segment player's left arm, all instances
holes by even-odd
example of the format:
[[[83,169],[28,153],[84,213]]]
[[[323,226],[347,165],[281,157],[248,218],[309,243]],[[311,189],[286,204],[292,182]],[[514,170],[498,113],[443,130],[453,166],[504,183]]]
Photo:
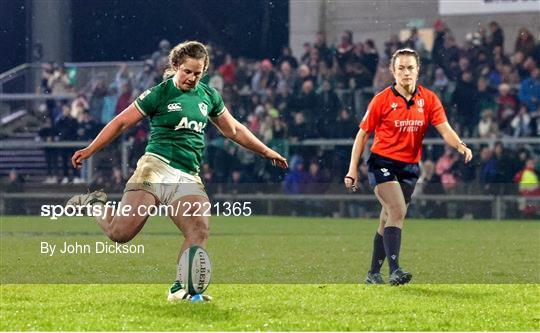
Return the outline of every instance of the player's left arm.
[[[288,166],[287,160],[278,153],[268,147],[262,142],[250,131],[242,124],[235,119],[225,106],[224,111],[219,114],[219,116],[209,118],[212,122],[220,131],[224,136],[245,148],[258,154],[272,161],[273,164],[281,168],[287,168]]]
[[[471,149],[468,148],[465,143],[461,140],[457,134],[452,128],[447,121],[444,122],[435,126],[435,127],[442,137],[447,144],[455,148],[460,154],[464,156],[465,164],[472,160],[473,155]]]

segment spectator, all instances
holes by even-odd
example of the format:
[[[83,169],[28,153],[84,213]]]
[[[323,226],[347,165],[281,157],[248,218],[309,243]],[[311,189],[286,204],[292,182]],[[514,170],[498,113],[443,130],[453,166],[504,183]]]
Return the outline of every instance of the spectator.
[[[336,81],[336,77],[335,68],[331,67],[328,67],[327,63],[323,61],[319,61],[319,66],[317,76],[315,80],[316,80],[316,86],[320,88],[323,86],[324,81],[328,81],[332,87],[335,87],[337,82]]]
[[[313,81],[308,80],[303,82],[302,87],[300,94],[296,96],[295,100],[292,100],[290,106],[293,111],[299,113],[303,113],[306,123],[309,128],[309,133],[312,134],[315,123],[318,119],[318,115],[316,112],[318,105],[317,97],[315,93],[314,88]]]
[[[94,120],[90,113],[86,112],[82,115],[78,128],[77,132],[78,140],[85,141],[89,141],[94,139],[100,131],[102,127],[99,123]]]
[[[262,116],[262,120],[261,125],[259,129],[258,137],[265,143],[267,143],[271,140],[273,139],[273,119],[270,115],[266,114],[265,114],[263,115]]]
[[[225,82],[219,71],[215,71],[212,65],[211,65],[208,70],[207,76],[209,79],[207,83],[210,87],[216,89],[219,93],[223,95],[223,90]]]
[[[459,159],[453,148],[445,144],[444,154],[437,160],[435,167],[435,173],[440,176],[442,181],[444,190],[448,192],[455,188],[458,184],[458,180],[453,171],[454,164]]]
[[[525,60],[526,58],[523,52],[519,51],[514,54],[514,55],[512,59],[512,66],[516,69],[518,73],[520,78],[525,78],[529,76],[530,75],[529,71],[526,70],[524,66]]]
[[[236,80],[236,65],[234,61],[234,60],[230,54],[226,54],[224,64],[221,65],[218,70],[221,75],[222,76],[225,83],[231,85],[235,84]]]
[[[540,106],[540,69],[536,66],[531,72],[531,77],[526,79],[521,82],[519,93],[519,100],[526,105],[529,110],[533,112],[537,110]]]
[[[442,21],[439,19],[435,21],[434,28],[435,36],[431,56],[433,63],[439,66],[442,66],[444,62],[444,46],[446,38],[446,34],[448,33],[448,29]]]
[[[372,84],[376,74],[378,66],[379,60],[379,55],[375,43],[372,39],[367,39],[364,44],[364,53],[362,62],[363,62],[364,67],[368,70],[370,79],[369,78],[370,85]]]
[[[138,95],[155,85],[158,79],[157,75],[154,69],[154,62],[149,59],[144,62],[142,71],[138,73],[135,77],[135,81],[134,83],[135,87],[135,91],[134,95]]]
[[[200,174],[204,184],[207,186],[214,183],[214,174],[212,169],[209,165],[208,162],[204,162],[201,166],[201,170]]]
[[[289,64],[292,69],[296,69],[298,66],[298,62],[294,56],[293,57],[292,52],[289,46],[284,46],[282,49],[282,53],[278,60],[277,61],[277,66],[281,68],[281,66],[285,61]]]
[[[489,88],[488,80],[483,77],[479,77],[477,84],[477,90],[475,104],[475,113],[482,114],[482,111],[486,109],[496,109],[497,105],[493,96],[496,93]]]
[[[325,63],[328,67],[332,67],[333,57],[332,51],[328,48],[326,41],[326,38],[323,32],[317,32],[316,37],[315,43],[313,44],[313,48],[317,49],[320,59],[325,62]]]
[[[498,124],[494,118],[493,109],[486,109],[482,112],[482,116],[478,124],[478,129],[477,133],[478,137],[488,139],[495,139],[498,134]]]
[[[303,63],[309,66],[313,71],[316,71],[317,69],[318,64],[320,60],[319,50],[316,48],[312,47],[310,50],[309,56],[305,62]]]
[[[306,175],[304,188],[302,192],[308,194],[320,194],[325,192],[326,188],[325,179],[319,164],[316,160],[312,160],[309,165],[308,171]],[[313,201],[307,200],[305,203],[305,208],[307,216],[320,216],[324,207],[324,202],[319,200]]]
[[[385,42],[385,53],[386,59],[390,59],[396,50],[403,48],[403,45],[399,39],[400,38],[396,35],[394,34],[390,36],[389,40]]]
[[[469,72],[465,72],[461,75],[461,79],[457,84],[456,88],[452,96],[452,103],[456,108],[456,119],[463,135],[467,137],[471,137],[478,122],[478,116],[475,112],[475,104],[470,101],[475,101],[476,93],[476,87],[472,80],[472,74]]]
[[[115,82],[116,86],[122,89],[121,87],[126,84],[127,84],[132,87],[133,85],[133,79],[134,75],[133,74],[130,70],[127,63],[122,63],[119,67],[119,69],[115,77]]]
[[[537,170],[535,168],[536,161],[530,157],[526,162],[524,168],[517,173],[514,178],[514,182],[519,185],[519,192],[523,197],[523,199],[519,201],[519,208],[525,217],[536,217],[538,214],[538,205],[536,201],[527,200],[527,198],[540,196],[540,183]]]
[[[54,69],[53,64],[49,63],[42,63],[41,66],[42,71],[41,72],[41,78],[39,87],[37,93],[48,94],[50,94],[52,90],[50,84],[50,80],[54,75]]]
[[[247,95],[250,93],[250,89],[251,79],[250,81],[251,74],[250,70],[246,61],[244,57],[239,57],[237,63],[236,76],[235,78],[237,87],[240,95]]]
[[[393,83],[394,79],[389,67],[389,62],[388,60],[384,60],[379,63],[379,65],[374,80],[373,85],[375,92],[379,92]]]
[[[316,77],[312,75],[310,67],[304,64],[301,64],[298,69],[298,73],[296,81],[296,85],[294,88],[294,94],[299,94],[301,91],[304,82],[309,80],[313,82],[316,82]]]
[[[510,59],[504,54],[503,48],[504,47],[496,45],[498,46],[495,46],[492,52],[492,61],[495,63],[501,63],[504,65],[510,63]]]
[[[120,95],[119,95],[115,110],[115,114],[117,115],[119,114],[131,104],[133,100],[132,94],[132,90],[131,86],[127,81],[120,86]]]
[[[306,64],[309,62],[309,58],[311,53],[311,48],[312,50],[311,44],[307,42],[306,41],[303,45],[304,48],[303,53],[300,59],[300,63],[302,64]]]
[[[226,189],[226,193],[235,194],[237,194],[245,192],[246,188],[244,184],[245,183],[244,176],[243,172],[242,171],[238,169],[234,169],[229,176],[227,182]]]
[[[460,50],[457,45],[455,37],[449,34],[445,35],[444,47],[442,53],[440,54],[441,60],[440,64],[443,68],[451,80],[457,80],[459,76],[458,68],[458,64],[459,60]]]
[[[340,111],[335,126],[332,126],[332,134],[334,134],[329,137],[340,138],[344,138],[349,139],[354,138],[358,129],[358,125],[355,119],[352,119],[350,111],[347,107],[343,107]]]
[[[330,82],[324,81],[322,86],[322,90],[317,96],[317,120],[319,132],[323,137],[331,137],[333,130],[331,129],[336,120],[340,106],[340,102],[338,97],[336,93],[331,89]]]
[[[170,52],[171,46],[169,41],[164,39],[159,42],[159,49],[152,54],[151,59],[154,65],[159,77],[163,74],[165,70],[168,65],[168,55]]]
[[[50,87],[52,95],[64,95],[70,93],[71,89],[70,82],[68,77],[63,66],[55,65],[54,70],[52,76],[49,77],[48,82],[48,86]]]
[[[414,197],[421,195],[437,195],[444,194],[444,190],[441,181],[441,177],[435,173],[435,163],[429,159],[422,163],[421,173],[414,191]],[[420,201],[416,200],[414,206],[417,206],[416,210],[417,210],[423,218],[442,218],[444,215],[444,210],[440,201],[422,200]]]
[[[70,107],[65,104],[62,107],[63,112],[61,117],[57,121],[55,125],[57,129],[58,133],[58,141],[73,141],[77,140],[77,133],[78,125],[77,120],[72,117]],[[71,168],[71,157],[75,150],[74,148],[58,148],[62,163],[63,175],[62,184],[67,184],[69,181],[70,171],[73,171],[73,175],[78,178],[78,170]]]
[[[498,107],[498,119],[500,131],[505,134],[511,135],[510,123],[516,113],[517,107],[517,100],[510,92],[510,86],[504,83],[499,86],[499,96],[497,101]]]
[[[97,121],[101,122],[103,108],[104,106],[104,99],[107,94],[107,86],[104,78],[100,76],[96,81],[92,90],[90,99],[89,103],[89,111],[93,119],[97,120]]]
[[[125,177],[123,175],[122,170],[117,166],[112,167],[112,172],[105,182],[104,187],[108,194],[109,193],[122,193],[125,187],[126,181]]]
[[[435,76],[433,84],[431,88],[439,97],[443,105],[447,107],[451,104],[453,90],[447,77],[443,69],[439,67],[435,71]]]
[[[353,34],[351,30],[347,30],[342,33],[341,38],[341,42],[337,46],[336,59],[339,65],[342,70],[345,68],[345,64],[349,62],[352,59],[355,46],[353,42]]]
[[[116,106],[118,102],[118,97],[117,90],[114,84],[110,84],[108,89],[107,94],[104,98],[103,105],[103,109],[101,113],[101,124],[106,124],[112,120],[116,114]]]
[[[254,74],[252,78],[251,84],[251,88],[252,92],[258,93],[259,95],[264,96],[267,88],[273,88],[276,86],[277,82],[276,76],[274,70],[273,72],[271,61],[265,58],[260,64],[258,69]]]
[[[480,193],[491,194],[493,193],[493,188],[496,182],[497,174],[496,160],[493,157],[493,151],[488,147],[482,147],[479,154],[480,158],[479,165],[478,165],[476,178]]]
[[[502,29],[496,21],[493,21],[489,23],[489,25],[490,35],[488,36],[487,45],[488,50],[489,50],[493,51],[496,47],[500,47],[502,51],[503,49],[504,51],[504,34]]]
[[[288,61],[283,61],[280,65],[280,69],[277,75],[277,92],[284,94],[289,94],[287,95],[293,94],[297,79],[296,74],[292,71],[292,67]]]
[[[414,26],[410,31],[410,35],[408,39],[404,42],[404,47],[410,48],[417,51],[420,55],[423,55],[425,51],[425,47],[423,42],[420,38],[418,33],[418,29]]]
[[[533,52],[535,47],[535,42],[534,37],[530,31],[527,28],[523,27],[519,29],[518,35],[516,39],[514,53],[521,52],[526,56],[530,56]]]
[[[495,143],[493,159],[495,160],[496,175],[495,176],[495,183],[497,184],[497,188],[495,189],[494,194],[508,194],[515,193],[514,188],[511,186],[513,182],[513,178],[519,169],[519,162],[517,157],[512,152],[505,148],[503,143],[499,141]]]
[[[526,137],[531,136],[532,132],[531,116],[530,116],[526,106],[525,105],[521,105],[517,113],[511,121],[510,125],[512,129],[512,137]]]
[[[305,139],[311,137],[311,133],[308,133],[309,128],[306,124],[304,116],[305,115],[301,112],[296,112],[294,115],[294,122],[289,131],[290,135],[289,140],[290,138],[291,142],[296,143]]]
[[[58,182],[56,174],[56,171],[58,167],[57,160],[58,157],[56,148],[48,147],[44,148],[47,172],[47,176],[44,183],[49,184],[53,184]],[[38,132],[38,136],[36,137],[36,141],[44,142],[49,143],[56,141],[57,137],[57,133],[51,119],[47,117],[45,119],[45,123]]]
[[[273,118],[272,122],[272,126],[273,138],[279,140],[288,138],[287,137],[287,125],[284,121],[279,118]]]
[[[293,155],[290,160],[290,170],[285,177],[284,182],[284,194],[299,194],[303,193],[303,188],[307,181],[307,175],[304,169],[304,162],[302,157],[298,155]]]
[[[78,121],[81,121],[84,113],[88,112],[90,106],[85,95],[81,93],[76,96],[78,97],[73,100],[73,101],[71,105],[71,114],[70,112],[71,117]]]

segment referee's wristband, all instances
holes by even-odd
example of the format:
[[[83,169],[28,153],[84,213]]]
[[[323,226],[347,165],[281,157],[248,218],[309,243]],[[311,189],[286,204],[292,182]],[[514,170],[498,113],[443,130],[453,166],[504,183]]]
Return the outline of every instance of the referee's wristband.
[[[459,149],[460,146],[462,146],[466,148],[467,148],[467,144],[465,142],[461,141],[460,141],[459,145],[455,148],[459,151],[457,152],[460,152]]]

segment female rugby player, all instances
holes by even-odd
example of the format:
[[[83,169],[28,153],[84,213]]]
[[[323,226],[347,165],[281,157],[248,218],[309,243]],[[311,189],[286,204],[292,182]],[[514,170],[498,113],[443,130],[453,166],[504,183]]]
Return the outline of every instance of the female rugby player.
[[[375,96],[369,105],[353,145],[349,170],[344,179],[344,183],[347,189],[355,190],[358,182],[358,164],[366,145],[369,136],[373,131],[375,134],[370,156],[367,162],[369,170],[368,177],[375,194],[382,207],[379,226],[374,238],[372,262],[366,280],[367,284],[379,284],[384,283],[379,270],[386,257],[390,268],[389,284],[396,285],[408,283],[413,275],[405,271],[399,265],[401,234],[408,204],[419,176],[419,162],[421,158],[423,139],[429,124],[434,126],[447,144],[456,149],[463,157],[466,164],[472,159],[472,152],[449,125],[442,105],[436,94],[417,83],[420,66],[419,56],[416,51],[409,49],[399,49],[391,57],[390,69],[396,82]]]
[[[85,160],[108,145],[122,133],[145,117],[150,118],[150,138],[144,154],[138,161],[136,170],[127,183],[121,202],[121,206],[134,208],[127,214],[111,214],[113,210],[105,210],[105,214],[97,218],[99,225],[110,239],[117,242],[127,242],[137,235],[145,223],[149,215],[143,208],[161,204],[173,206],[170,217],[185,237],[180,253],[190,246],[195,245],[205,247],[209,233],[209,218],[203,213],[209,205],[209,200],[202,182],[198,174],[204,148],[206,127],[209,120],[219,129],[224,136],[244,147],[272,161],[274,165],[283,168],[288,168],[286,159],[265,145],[233,117],[224,105],[221,95],[214,89],[199,81],[209,66],[209,55],[204,45],[195,41],[188,41],[178,45],[171,50],[169,56],[170,69],[165,74],[165,81],[142,93],[132,104],[105,126],[89,146],[74,153],[72,163],[75,168],[80,168]],[[79,195],[67,201],[69,205],[105,204],[107,199],[105,192],[97,191],[89,194]],[[169,300],[191,298],[177,280],[176,280],[169,292]]]

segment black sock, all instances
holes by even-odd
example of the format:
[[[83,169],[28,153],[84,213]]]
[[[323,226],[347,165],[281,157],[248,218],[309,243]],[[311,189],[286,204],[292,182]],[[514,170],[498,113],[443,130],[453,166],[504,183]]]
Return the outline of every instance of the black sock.
[[[382,265],[386,256],[386,254],[383,240],[383,236],[381,235],[377,232],[375,235],[373,243],[373,252],[372,257],[371,268],[370,272],[373,273],[379,273]]]
[[[383,242],[384,240],[384,246],[390,269],[390,274],[399,267],[399,256],[401,240],[401,228],[391,226],[384,229]]]

